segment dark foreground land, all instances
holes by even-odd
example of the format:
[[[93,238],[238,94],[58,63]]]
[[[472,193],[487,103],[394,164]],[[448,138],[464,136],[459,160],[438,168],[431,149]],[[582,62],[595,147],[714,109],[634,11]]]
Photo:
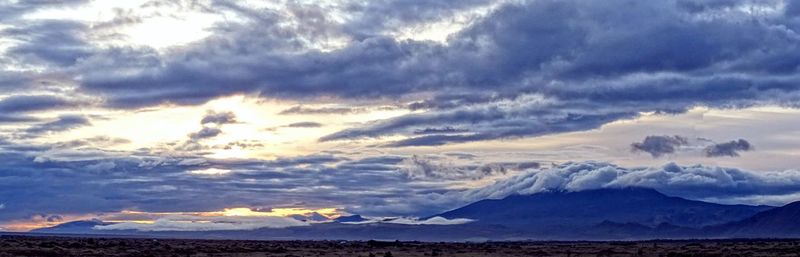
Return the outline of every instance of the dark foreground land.
[[[568,256],[572,257],[587,256],[666,256],[800,256],[800,240],[722,240],[676,241],[608,242],[497,242],[475,243],[443,243],[356,241],[250,241],[112,238],[43,237],[8,235],[2,235],[0,239],[0,257],[13,256],[135,256],[139,257],[154,256],[341,256],[510,256]]]

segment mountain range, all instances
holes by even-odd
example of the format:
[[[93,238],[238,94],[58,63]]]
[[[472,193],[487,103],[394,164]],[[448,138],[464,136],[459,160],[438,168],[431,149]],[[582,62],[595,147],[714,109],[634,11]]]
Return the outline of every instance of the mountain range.
[[[782,207],[718,204],[665,195],[653,189],[641,188],[609,188],[574,192],[568,191],[555,191],[526,195],[513,195],[500,199],[488,199],[475,202],[462,207],[425,218],[414,224],[395,219],[371,220],[358,215],[340,217],[334,220],[319,222],[322,218],[317,214],[305,219],[317,221],[308,226],[292,227],[277,229],[267,228],[231,231],[175,231],[143,232],[132,230],[120,231],[91,229],[95,226],[109,224],[98,220],[71,222],[48,228],[34,230],[33,233],[56,233],[151,236],[164,237],[250,239],[334,239],[367,240],[371,239],[438,241],[487,240],[612,240],[707,238],[748,238],[759,237],[779,238],[800,237],[800,202],[791,203]],[[471,222],[447,224],[436,222],[459,219]]]

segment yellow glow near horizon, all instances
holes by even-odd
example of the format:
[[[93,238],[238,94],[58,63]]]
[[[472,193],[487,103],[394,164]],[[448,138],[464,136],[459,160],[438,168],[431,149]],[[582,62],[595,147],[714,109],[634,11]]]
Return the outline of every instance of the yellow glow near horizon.
[[[14,220],[6,222],[0,223],[0,231],[26,232],[32,230],[40,228],[55,226],[63,223],[80,220],[86,220],[92,218],[96,216],[90,214],[82,215],[76,215],[67,214],[63,215],[59,215],[62,219],[59,221],[49,221],[44,217],[33,217],[27,220]]]
[[[231,208],[226,208],[221,211],[197,212],[150,212],[126,210],[118,212],[96,214],[74,215],[58,215],[64,218],[57,222],[52,222],[48,221],[44,218],[32,218],[28,220],[17,220],[4,223],[0,223],[0,231],[7,231],[24,232],[40,228],[50,227],[69,222],[84,220],[88,220],[97,218],[105,222],[120,223],[125,222],[145,224],[153,224],[159,219],[177,216],[182,217],[193,217],[192,222],[208,222],[203,219],[219,217],[289,217],[293,215],[300,215],[307,216],[313,213],[318,213],[329,218],[338,218],[342,213],[336,208],[323,208],[313,209],[296,207],[288,208],[273,208],[266,211],[260,211],[245,207],[235,207]]]

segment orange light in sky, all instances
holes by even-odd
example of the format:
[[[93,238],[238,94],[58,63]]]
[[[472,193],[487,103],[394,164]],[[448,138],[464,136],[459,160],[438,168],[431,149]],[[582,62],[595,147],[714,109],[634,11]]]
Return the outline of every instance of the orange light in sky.
[[[150,224],[161,218],[172,216],[219,217],[288,217],[294,215],[301,215],[306,216],[314,213],[318,213],[329,218],[335,218],[341,216],[340,212],[335,208],[322,208],[318,209],[296,208],[274,208],[264,211],[254,210],[250,208],[242,207],[236,207],[234,208],[226,208],[221,211],[201,212],[149,212],[126,210],[113,213],[105,213],[101,215],[72,215],[64,216],[63,220],[59,222],[50,222],[42,218],[26,220],[21,220],[0,224],[0,231],[17,231],[21,232],[28,231],[35,229],[55,226],[63,223],[81,220],[89,220],[94,218],[98,218],[106,222],[120,223],[125,222]],[[201,219],[194,222],[203,222]]]

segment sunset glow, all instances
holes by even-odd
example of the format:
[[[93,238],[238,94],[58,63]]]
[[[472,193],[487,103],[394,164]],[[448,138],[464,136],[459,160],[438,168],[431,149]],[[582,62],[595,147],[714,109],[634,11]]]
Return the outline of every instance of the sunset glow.
[[[123,1],[72,0],[68,1],[0,1],[0,230],[90,234],[197,235],[219,238],[236,237],[235,231],[254,231],[245,235],[282,238],[273,231],[316,231],[317,227],[366,232],[383,226],[464,226],[463,233],[519,225],[503,219],[530,214],[454,210],[473,204],[546,193],[624,190],[619,194],[657,195],[649,191],[623,191],[632,188],[654,189],[658,194],[708,204],[756,206],[701,214],[726,222],[800,200],[800,2],[784,0],[733,0],[595,1],[561,0],[379,1],[335,0],[313,1],[145,0]],[[655,211],[638,220],[607,220],[640,225],[641,230],[660,228],[653,220],[696,230],[723,224],[697,217],[668,218]],[[520,224],[558,223],[541,217]],[[603,220],[582,220],[575,223],[595,225]]]

